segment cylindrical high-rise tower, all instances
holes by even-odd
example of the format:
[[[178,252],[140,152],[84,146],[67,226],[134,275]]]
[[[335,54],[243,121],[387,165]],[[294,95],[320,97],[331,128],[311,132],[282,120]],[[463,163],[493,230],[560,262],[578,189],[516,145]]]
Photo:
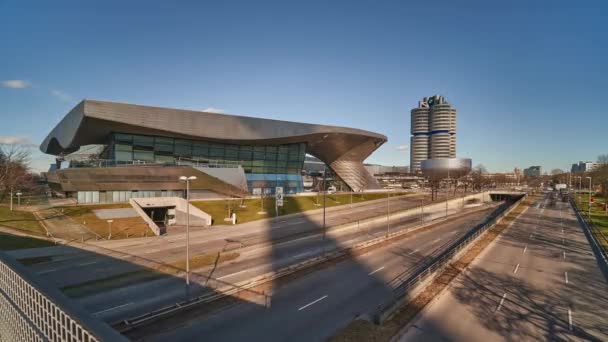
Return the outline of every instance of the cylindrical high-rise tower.
[[[411,110],[411,127],[410,162],[410,169],[414,172],[420,170],[421,161],[429,158],[429,137],[430,133],[429,126],[429,108],[425,97],[422,102],[419,103],[419,107]]]
[[[411,150],[410,167],[413,173],[420,171],[421,160],[443,158],[456,158],[456,110],[442,96],[436,95],[429,98],[424,98],[419,104],[418,108],[411,109]]]

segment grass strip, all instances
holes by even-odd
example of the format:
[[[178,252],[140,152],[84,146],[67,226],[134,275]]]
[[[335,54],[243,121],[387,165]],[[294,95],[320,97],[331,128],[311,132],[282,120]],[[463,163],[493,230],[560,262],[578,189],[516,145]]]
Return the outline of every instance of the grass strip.
[[[145,269],[147,270],[139,270],[125,273],[105,278],[90,281],[74,285],[63,287],[61,289],[66,296],[73,298],[79,298],[95,294],[136,284],[150,281],[162,278],[168,275],[161,273]]]
[[[0,250],[6,251],[13,250],[54,246],[55,244],[51,241],[29,237],[19,236],[10,234],[0,233]]]
[[[30,266],[38,264],[52,261],[52,257],[48,256],[39,256],[35,257],[31,257],[18,259],[16,260],[26,266]]]

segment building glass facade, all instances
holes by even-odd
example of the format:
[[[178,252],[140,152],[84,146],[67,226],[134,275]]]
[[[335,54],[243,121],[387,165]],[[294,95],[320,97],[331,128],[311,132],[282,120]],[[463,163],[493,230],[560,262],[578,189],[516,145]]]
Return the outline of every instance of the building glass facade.
[[[241,165],[245,171],[250,192],[254,188],[272,188],[282,185],[287,193],[302,192],[302,179],[301,174],[306,153],[306,143],[299,143],[272,145],[242,145],[214,142],[129,134],[113,133],[110,138],[109,150],[110,158],[119,163],[140,162],[165,163],[192,162],[218,161]]]

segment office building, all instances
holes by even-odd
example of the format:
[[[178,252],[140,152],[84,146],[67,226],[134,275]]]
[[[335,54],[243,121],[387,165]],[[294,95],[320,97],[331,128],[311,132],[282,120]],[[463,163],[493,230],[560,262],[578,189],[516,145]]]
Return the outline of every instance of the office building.
[[[421,161],[428,159],[456,158],[456,110],[447,102],[443,96],[436,95],[431,97],[425,97],[419,102],[418,107],[411,110],[411,139],[410,162],[410,168],[413,173],[418,173],[421,169]]]
[[[594,170],[598,168],[604,164],[597,162],[587,162],[579,161],[578,163],[574,163],[571,168],[571,172],[575,173],[576,172],[589,172]]]
[[[212,113],[90,100],[84,100],[71,110],[49,134],[40,146],[42,152],[57,156],[58,162],[47,175],[49,185],[58,194],[77,198],[79,202],[87,203],[128,201],[131,197],[159,197],[180,195],[185,185],[177,180],[183,175],[198,177],[191,184],[193,198],[225,196],[246,196],[258,187],[268,194],[273,193],[276,186],[283,186],[285,193],[296,193],[302,191],[302,171],[306,153],[317,157],[350,189],[357,191],[379,188],[378,182],[364,169],[363,161],[388,139],[384,135],[352,128],[309,124]],[[96,150],[96,154],[83,158],[71,158],[83,150]],[[101,146],[96,149],[89,149],[90,144]]]
[[[542,174],[542,170],[541,166],[531,166],[528,168],[524,169],[523,173],[525,177],[540,177]]]

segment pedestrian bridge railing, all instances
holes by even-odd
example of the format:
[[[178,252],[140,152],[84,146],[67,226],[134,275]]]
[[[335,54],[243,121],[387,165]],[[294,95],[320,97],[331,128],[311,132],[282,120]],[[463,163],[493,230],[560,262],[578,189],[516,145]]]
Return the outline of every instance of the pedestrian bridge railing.
[[[106,324],[98,320],[74,304],[58,290],[41,283],[22,265],[4,253],[0,252],[0,342],[15,341],[129,341]]]

